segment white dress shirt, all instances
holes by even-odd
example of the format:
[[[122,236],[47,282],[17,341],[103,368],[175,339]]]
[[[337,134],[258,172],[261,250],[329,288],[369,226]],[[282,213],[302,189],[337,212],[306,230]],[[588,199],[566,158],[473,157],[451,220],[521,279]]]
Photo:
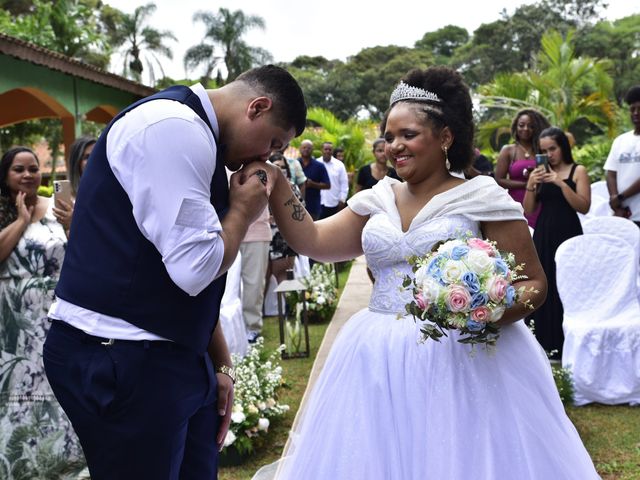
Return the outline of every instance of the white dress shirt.
[[[348,179],[346,169],[343,163],[339,160],[333,157],[328,161],[324,161],[324,159],[319,159],[324,165],[328,173],[330,180],[330,188],[321,190],[321,205],[328,207],[336,207],[341,202],[345,203],[348,193]]]
[[[216,144],[210,128],[191,108],[173,100],[156,100],[137,107],[115,123],[108,133],[106,150],[109,164],[116,178],[130,199],[134,218],[143,236],[155,245],[161,255],[169,276],[176,285],[191,296],[195,296],[207,287],[218,275],[224,253],[224,243],[219,233],[222,229],[219,219],[210,201],[210,185],[216,162]],[[117,339],[146,340],[165,339],[118,318],[91,311],[58,298],[48,311],[51,318],[62,320],[92,335]],[[212,105],[204,88],[199,83],[190,88],[198,95],[217,137],[219,128]]]

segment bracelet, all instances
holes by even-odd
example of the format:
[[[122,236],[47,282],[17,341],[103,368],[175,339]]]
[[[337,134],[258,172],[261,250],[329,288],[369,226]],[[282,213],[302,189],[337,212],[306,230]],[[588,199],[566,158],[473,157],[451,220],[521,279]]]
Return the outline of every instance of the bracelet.
[[[234,368],[227,365],[221,365],[215,368],[215,373],[221,373],[226,375],[231,379],[233,384],[237,383],[236,382],[236,375],[235,370]]]
[[[620,192],[617,196],[617,200],[620,202],[623,202],[621,201],[625,200],[625,196],[621,193]]]
[[[535,192],[536,190],[535,186],[534,188],[525,188],[525,190],[531,192]]]

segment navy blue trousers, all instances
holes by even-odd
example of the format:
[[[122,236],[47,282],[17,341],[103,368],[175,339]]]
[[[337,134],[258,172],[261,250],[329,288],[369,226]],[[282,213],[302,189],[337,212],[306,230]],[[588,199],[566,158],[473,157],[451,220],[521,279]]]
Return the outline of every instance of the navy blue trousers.
[[[102,345],[98,339],[54,319],[43,349],[45,370],[55,396],[67,414],[80,440],[89,468],[92,480],[152,480],[207,480],[217,478],[217,449],[215,441],[219,422],[216,403],[217,381],[211,361],[207,354],[200,354],[171,342],[117,341],[111,345]]]

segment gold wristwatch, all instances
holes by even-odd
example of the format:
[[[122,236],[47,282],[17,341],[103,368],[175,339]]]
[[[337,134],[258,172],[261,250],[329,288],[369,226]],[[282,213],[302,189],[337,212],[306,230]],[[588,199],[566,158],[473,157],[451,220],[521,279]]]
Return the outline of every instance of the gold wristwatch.
[[[233,384],[235,384],[236,380],[236,375],[235,370],[234,368],[227,365],[220,365],[215,368],[216,373],[221,373],[226,375],[231,379]]]

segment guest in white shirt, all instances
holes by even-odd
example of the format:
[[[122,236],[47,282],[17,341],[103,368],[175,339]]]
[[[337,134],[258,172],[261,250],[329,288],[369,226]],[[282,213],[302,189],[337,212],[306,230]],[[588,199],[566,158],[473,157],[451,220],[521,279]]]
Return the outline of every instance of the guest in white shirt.
[[[326,218],[336,213],[345,207],[349,186],[348,178],[345,166],[341,161],[332,156],[333,150],[333,144],[330,142],[324,142],[322,146],[322,159],[330,179],[330,188],[321,191],[321,203],[322,207],[321,214],[321,218]]]

